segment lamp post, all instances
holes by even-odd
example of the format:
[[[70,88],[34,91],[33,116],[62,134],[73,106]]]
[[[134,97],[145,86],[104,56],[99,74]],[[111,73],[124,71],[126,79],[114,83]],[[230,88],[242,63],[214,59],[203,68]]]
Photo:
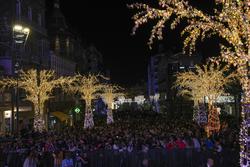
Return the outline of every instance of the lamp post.
[[[25,47],[25,45],[27,41],[30,31],[30,29],[17,24],[13,26],[13,43],[16,51],[17,51],[20,53]],[[19,74],[20,66],[19,62],[19,58],[16,52],[15,53],[15,62],[16,62],[14,66],[14,73],[16,76],[16,80],[15,97],[16,115],[16,131],[18,135],[19,129],[19,89],[18,84]],[[12,119],[14,119],[14,114],[12,114]]]
[[[15,97],[16,111],[16,130],[18,134],[19,131],[19,86],[18,88],[19,84],[18,86],[19,72],[19,63],[17,62],[14,67],[14,72],[16,76],[16,84],[15,95],[16,99]]]

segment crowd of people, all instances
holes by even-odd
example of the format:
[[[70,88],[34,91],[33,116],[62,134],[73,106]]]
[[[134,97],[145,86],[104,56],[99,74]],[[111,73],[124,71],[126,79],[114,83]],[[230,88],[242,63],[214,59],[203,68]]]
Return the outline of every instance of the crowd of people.
[[[224,151],[229,149],[230,153],[237,153],[237,131],[233,130],[228,127],[224,128],[221,132],[208,138],[204,132],[203,128],[192,122],[181,118],[173,120],[166,118],[162,115],[150,112],[123,112],[115,113],[115,123],[111,125],[106,125],[104,120],[96,120],[96,127],[90,130],[84,130],[81,122],[72,127],[65,127],[60,131],[52,131],[41,133],[35,133],[30,131],[21,138],[15,140],[7,141],[0,143],[0,165],[8,167],[22,166],[25,167],[36,167],[40,166],[53,167],[90,167],[94,166],[99,167],[120,167],[124,166],[133,167],[154,167],[176,166],[189,167],[199,167],[207,163],[216,166],[230,165],[235,166],[234,161],[238,162],[238,157],[230,158],[230,161],[225,159]],[[110,163],[114,161],[114,157],[119,155],[119,162],[115,162],[111,165]],[[164,157],[173,157],[169,162],[163,162]],[[182,155],[185,155],[185,162],[180,160]],[[198,159],[193,156],[207,155]],[[191,159],[195,159],[196,162],[191,162]],[[137,162],[132,165],[132,160]],[[139,158],[135,161],[135,155]],[[163,157],[161,160],[158,155]],[[108,154],[112,156],[107,158]],[[99,156],[95,156],[97,152]]]

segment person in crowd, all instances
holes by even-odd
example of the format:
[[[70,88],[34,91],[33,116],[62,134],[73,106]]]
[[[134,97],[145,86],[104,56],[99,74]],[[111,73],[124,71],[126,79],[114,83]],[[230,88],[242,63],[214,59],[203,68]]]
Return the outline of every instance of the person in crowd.
[[[216,159],[219,164],[222,165],[223,161],[222,154],[223,149],[221,143],[220,145],[220,141],[216,141],[215,143],[215,147],[214,150],[215,148]]]
[[[62,167],[74,167],[73,159],[71,157],[71,153],[70,152],[66,152],[65,155],[65,159],[63,159],[62,163]]]
[[[24,162],[23,167],[37,167],[38,166],[38,162],[35,152],[32,150],[31,150]]]
[[[175,142],[175,144],[177,147],[178,148],[182,150],[186,148],[186,145],[184,141],[183,141],[179,136]]]
[[[192,137],[193,145],[196,151],[199,152],[200,152],[201,146],[200,142],[199,141],[196,137]]]
[[[221,145],[219,141],[216,141],[215,144],[215,150],[217,154],[221,154],[222,150],[223,150]]]
[[[203,167],[213,167],[214,165],[214,160],[212,158],[208,158],[207,161],[206,165]]]
[[[170,139],[166,146],[167,151],[168,150],[171,150],[175,148],[175,143],[173,137],[170,137]]]
[[[82,153],[81,155],[78,153],[76,153],[76,155],[75,166],[73,167],[89,167],[89,160],[87,156],[87,153]]]
[[[141,167],[149,167],[149,160],[147,159],[143,159],[142,162]]]
[[[207,150],[212,150],[214,148],[214,144],[212,140],[209,138],[205,140],[205,146]]]
[[[51,157],[50,165],[54,160],[54,166],[58,166],[69,167],[76,164],[77,158],[68,156],[70,151],[75,156],[77,151],[81,155],[78,157],[79,163],[83,166],[90,166],[93,160],[83,156],[81,153],[86,152],[90,155],[95,152],[101,151],[108,152],[113,152],[124,155],[122,156],[136,155],[138,152],[144,156],[145,155],[151,154],[150,150],[161,150],[170,153],[176,149],[181,150],[191,150],[190,152],[186,152],[185,156],[188,156],[191,162],[193,154],[192,149],[195,149],[199,151],[198,156],[202,155],[203,151],[211,150],[211,153],[219,154],[226,148],[237,150],[237,145],[227,140],[230,140],[234,141],[237,137],[237,133],[233,130],[228,130],[223,133],[221,132],[217,137],[221,140],[215,140],[215,138],[207,138],[198,125],[193,122],[181,118],[168,120],[161,115],[154,113],[143,111],[143,115],[142,112],[118,112],[114,115],[116,122],[109,126],[105,126],[106,121],[97,120],[94,128],[90,130],[84,130],[80,123],[74,127],[66,127],[58,131],[50,131],[41,133],[29,131],[25,137],[25,139],[16,140],[0,143],[1,152],[7,157],[13,157],[12,151],[20,154],[25,153],[25,150],[32,149],[40,154],[39,156],[35,156],[36,163],[48,165],[49,161],[47,157]],[[58,152],[66,152],[64,160],[61,155],[58,155]],[[6,158],[7,164],[15,158]],[[27,161],[32,161],[33,154],[29,157],[27,157]],[[153,159],[150,159],[150,163],[154,164]],[[199,165],[204,160],[200,159]],[[221,141],[214,144],[213,141]],[[204,145],[207,149],[201,149]],[[20,163],[23,164],[24,160]]]
[[[54,163],[54,167],[61,167],[62,165],[63,156],[63,152],[61,151],[55,151],[57,152],[53,153]]]

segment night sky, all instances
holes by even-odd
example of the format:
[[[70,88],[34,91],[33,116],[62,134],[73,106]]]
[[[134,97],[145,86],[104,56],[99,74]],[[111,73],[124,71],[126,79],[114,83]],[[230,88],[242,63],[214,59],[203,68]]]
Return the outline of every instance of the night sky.
[[[90,0],[78,1],[60,0],[61,10],[65,16],[67,23],[81,34],[82,38],[94,44],[103,55],[105,67],[111,71],[111,79],[115,82],[125,85],[133,85],[147,78],[147,65],[150,55],[156,53],[158,41],[154,46],[151,52],[146,44],[148,40],[150,31],[152,27],[153,23],[139,29],[139,30],[135,36],[131,36],[131,32],[133,24],[131,17],[134,13],[132,10],[128,9],[126,5],[145,0],[118,0],[98,1]],[[164,45],[167,46],[167,49],[178,46],[177,48],[182,48],[182,43],[177,34],[179,34],[179,30],[173,31],[166,30],[167,38],[164,38]],[[205,44],[206,45],[200,46],[201,50],[206,54],[212,50],[213,50],[214,46]],[[53,0],[47,0],[47,14],[50,13],[53,6]],[[212,8],[212,6],[207,6],[205,7]],[[157,0],[155,0],[156,4]]]
[[[82,38],[86,38],[89,42],[94,44],[103,55],[104,59],[105,67],[111,71],[111,79],[121,84],[132,85],[142,80],[146,80],[147,72],[147,64],[150,53],[151,52],[146,44],[149,34],[146,35],[145,31],[141,31],[135,36],[131,36],[131,32],[133,24],[131,18],[132,12],[127,8],[126,3],[130,4],[132,1],[117,0],[101,1],[86,0],[82,1],[78,1],[60,0],[61,10],[65,17],[68,24],[82,34]],[[53,5],[53,0],[47,0],[48,13],[50,13]]]

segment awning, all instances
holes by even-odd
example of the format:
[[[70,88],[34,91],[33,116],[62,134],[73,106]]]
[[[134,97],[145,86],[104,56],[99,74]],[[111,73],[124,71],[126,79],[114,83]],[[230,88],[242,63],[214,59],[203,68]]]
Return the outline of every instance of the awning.
[[[56,117],[61,121],[63,122],[71,118],[69,117],[71,116],[67,116],[69,115],[62,113],[64,112],[53,112],[50,114]]]

